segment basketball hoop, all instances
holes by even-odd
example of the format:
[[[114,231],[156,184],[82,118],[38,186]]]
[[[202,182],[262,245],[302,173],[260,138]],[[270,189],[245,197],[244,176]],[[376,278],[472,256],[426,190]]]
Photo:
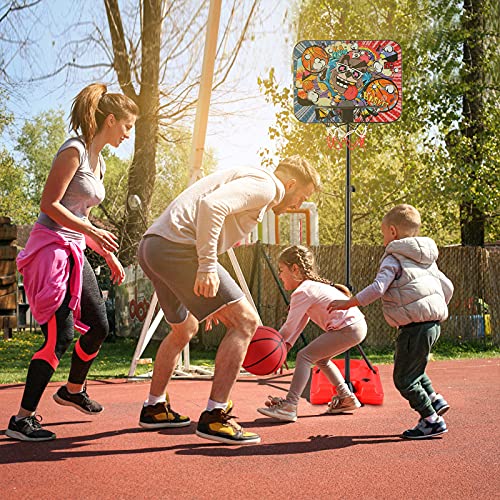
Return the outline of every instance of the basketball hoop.
[[[346,164],[345,187],[345,284],[350,290],[352,231],[352,221],[351,198],[354,188],[351,183],[351,151],[356,148],[364,148],[369,123],[390,123],[400,118],[402,110],[402,87],[401,48],[399,44],[391,40],[302,40],[297,43],[293,50],[294,84],[294,115],[302,123],[323,123],[326,127],[327,133],[326,142],[330,149],[340,150],[345,148]],[[345,381],[354,390],[350,380],[350,350],[345,352]],[[369,363],[362,349],[358,346],[367,364]]]
[[[358,147],[364,148],[366,135],[368,131],[367,123],[372,123],[373,118],[377,116],[383,107],[379,105],[369,104],[352,105],[317,107],[317,116],[323,116],[322,123],[326,125],[327,135],[326,141],[329,148],[339,150],[343,149],[344,145],[347,149],[352,150]]]
[[[368,131],[367,123],[354,123],[349,127],[346,123],[325,122],[327,135],[326,140],[327,146],[331,149],[341,150],[345,146],[350,150],[357,148],[364,148],[366,135]]]

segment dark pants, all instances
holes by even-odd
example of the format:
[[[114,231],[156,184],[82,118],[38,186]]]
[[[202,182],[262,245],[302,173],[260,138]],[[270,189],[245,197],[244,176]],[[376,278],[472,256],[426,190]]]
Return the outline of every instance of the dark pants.
[[[396,348],[394,358],[393,380],[396,387],[402,396],[409,401],[411,407],[420,414],[422,418],[428,417],[434,413],[429,395],[435,392],[430,379],[425,373],[426,367],[431,350],[440,335],[440,326],[438,322],[426,322],[422,323],[415,323],[401,327],[396,342]]]
[[[31,411],[35,411],[45,389],[57,367],[59,361],[70,345],[74,337],[74,327],[73,312],[68,306],[70,300],[69,283],[64,301],[50,321],[40,326],[45,338],[45,342],[37,352],[47,351],[47,345],[51,346],[50,351],[41,359],[32,359],[29,365],[25,388],[21,404],[22,408]],[[82,275],[81,314],[81,321],[91,328],[77,341],[80,354],[78,354],[76,345],[73,353],[70,371],[68,379],[70,383],[80,384],[84,383],[91,365],[109,331],[105,304],[94,273],[85,257]],[[84,360],[80,355],[84,356]]]

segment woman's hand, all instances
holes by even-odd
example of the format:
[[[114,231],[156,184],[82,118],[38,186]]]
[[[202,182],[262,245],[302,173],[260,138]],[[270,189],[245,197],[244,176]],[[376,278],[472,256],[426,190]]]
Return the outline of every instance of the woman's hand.
[[[125,272],[122,265],[117,258],[113,253],[108,253],[105,257],[106,262],[111,272],[111,280],[113,284],[120,285],[124,280],[125,276]]]
[[[92,225],[88,233],[88,237],[92,239],[96,243],[97,247],[96,251],[105,257],[109,254],[118,250],[117,237],[112,233],[103,229],[97,228]]]

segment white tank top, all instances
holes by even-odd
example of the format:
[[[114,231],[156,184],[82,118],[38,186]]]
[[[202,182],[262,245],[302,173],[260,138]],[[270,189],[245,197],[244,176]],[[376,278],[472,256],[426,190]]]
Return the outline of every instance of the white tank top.
[[[77,217],[82,219],[86,219],[86,215],[89,208],[99,205],[105,199],[105,189],[102,181],[106,168],[104,160],[101,154],[99,154],[100,171],[101,179],[97,178],[91,170],[88,151],[82,137],[68,139],[59,149],[54,159],[63,151],[69,148],[74,148],[78,150],[80,159],[80,163],[60,202],[61,204]],[[46,214],[42,212],[39,216],[37,222],[64,235],[69,238],[79,240],[83,238],[83,234],[61,226]]]

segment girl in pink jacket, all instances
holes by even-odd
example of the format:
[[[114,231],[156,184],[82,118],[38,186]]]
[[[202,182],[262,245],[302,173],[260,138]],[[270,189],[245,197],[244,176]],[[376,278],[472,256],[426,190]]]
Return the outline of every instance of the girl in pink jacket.
[[[286,398],[269,396],[265,408],[258,408],[259,412],[267,416],[286,421],[296,421],[299,398],[306,386],[310,375],[310,369],[313,364],[317,365],[336,389],[337,394],[329,404],[327,412],[332,414],[351,411],[358,408],[362,405],[348,387],[340,371],[331,359],[363,341],[367,332],[367,328],[364,316],[356,306],[343,311],[328,311],[328,306],[332,300],[344,298],[351,295],[348,289],[342,285],[333,284],[328,280],[317,275],[313,253],[305,246],[291,246],[282,252],[279,258],[279,275],[286,290],[293,290],[287,319],[280,330],[289,351],[310,319],[325,332],[298,352],[295,369],[290,388]]]

